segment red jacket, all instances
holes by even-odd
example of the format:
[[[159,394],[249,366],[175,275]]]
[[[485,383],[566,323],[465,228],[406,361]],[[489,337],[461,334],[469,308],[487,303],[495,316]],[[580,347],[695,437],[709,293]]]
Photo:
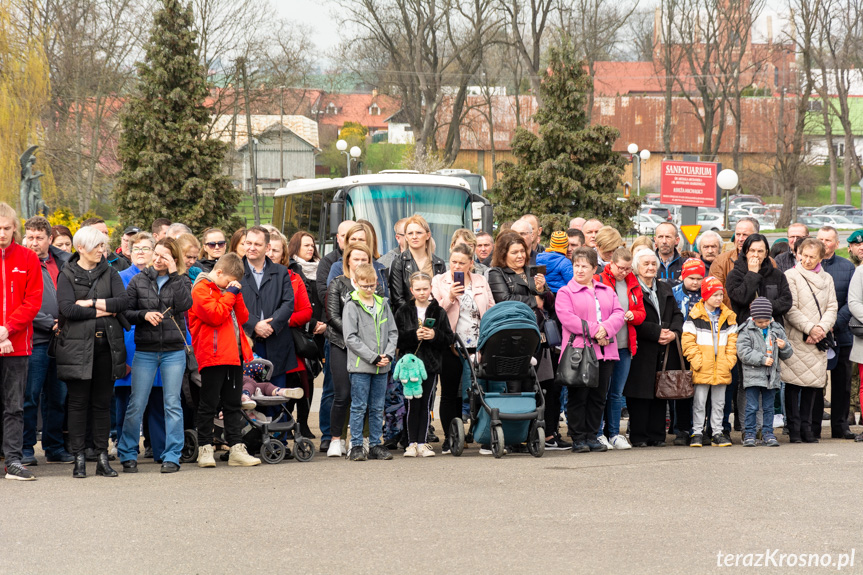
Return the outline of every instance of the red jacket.
[[[189,323],[195,355],[200,369],[211,366],[224,365],[241,366],[237,342],[238,329],[244,362],[250,362],[253,358],[251,347],[242,329],[242,325],[248,320],[248,312],[243,300],[241,293],[234,294],[229,291],[222,291],[213,281],[204,278],[196,282],[192,290],[193,305],[189,312]],[[231,317],[231,310],[236,315],[236,328]]]
[[[625,278],[629,304],[629,311],[633,311],[633,321],[627,321],[628,330],[629,348],[633,357],[636,353],[637,349],[637,344],[635,326],[642,324],[646,317],[646,313],[643,300],[643,293],[636,277],[633,273],[629,273]],[[595,279],[615,290],[616,281],[609,268],[611,266],[605,266],[602,272],[596,275]]]
[[[311,319],[313,311],[306,287],[304,282],[300,276],[289,269],[288,272],[294,293],[294,308],[289,320],[289,327],[301,327],[309,322]],[[288,370],[287,373],[299,372],[305,370],[305,362],[298,360],[296,369]]]
[[[41,264],[33,251],[17,244],[13,241],[8,248],[0,251],[0,296],[2,296],[2,324],[8,331],[13,350],[8,356],[28,356],[32,354],[33,322],[42,305],[43,283]]]

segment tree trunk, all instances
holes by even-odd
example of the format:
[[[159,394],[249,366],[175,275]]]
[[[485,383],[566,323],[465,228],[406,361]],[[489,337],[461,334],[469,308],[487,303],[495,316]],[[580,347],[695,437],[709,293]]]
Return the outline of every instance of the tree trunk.
[[[822,117],[824,122],[825,132],[825,139],[828,150],[828,155],[830,171],[830,184],[831,188],[830,197],[830,203],[833,204],[837,203],[838,187],[838,172],[836,152],[834,146],[832,130],[829,114],[829,109],[826,99],[822,97]]]

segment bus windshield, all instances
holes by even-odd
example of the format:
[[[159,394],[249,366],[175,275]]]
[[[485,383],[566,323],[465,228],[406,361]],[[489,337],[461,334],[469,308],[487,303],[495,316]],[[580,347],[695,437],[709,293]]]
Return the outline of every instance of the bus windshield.
[[[377,184],[373,185],[361,185],[350,188],[346,194],[344,218],[353,220],[362,219],[368,220],[374,227],[378,235],[379,249],[383,255],[398,245],[393,228],[394,223],[403,218],[416,214],[423,216],[428,222],[436,245],[436,254],[446,261],[448,257],[449,245],[453,232],[460,228],[472,228],[472,208],[469,194],[466,190],[455,187],[431,185]]]

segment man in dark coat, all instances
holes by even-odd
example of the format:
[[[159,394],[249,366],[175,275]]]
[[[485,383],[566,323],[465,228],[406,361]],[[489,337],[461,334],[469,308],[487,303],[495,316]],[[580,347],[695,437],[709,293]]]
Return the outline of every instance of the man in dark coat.
[[[680,239],[677,226],[669,222],[663,222],[657,226],[654,234],[655,252],[659,260],[659,266],[657,276],[658,280],[667,282],[672,288],[681,282],[680,277],[684,260],[677,249]]]
[[[273,363],[274,370],[271,383],[279,387],[285,387],[286,372],[297,367],[297,360],[294,350],[293,337],[289,325],[294,306],[294,294],[287,268],[279,264],[274,263],[265,255],[269,244],[269,232],[263,227],[255,226],[247,230],[245,243],[246,251],[244,258],[245,274],[242,283],[242,295],[249,313],[249,320],[242,326],[247,335],[252,339],[254,352]]]
[[[807,226],[801,223],[793,223],[788,227],[787,237],[790,250],[777,256],[775,260],[777,268],[784,273],[795,266],[797,262],[796,255],[796,245],[801,241],[809,237],[809,231]]]
[[[855,435],[850,430],[848,419],[850,407],[852,364],[850,357],[853,339],[849,326],[851,315],[848,305],[848,293],[851,280],[856,268],[850,261],[835,254],[839,241],[837,229],[826,225],[817,232],[817,239],[825,245],[825,255],[821,263],[822,269],[828,273],[833,279],[839,309],[834,329],[834,336],[839,347],[837,354],[839,359],[831,372],[831,438],[855,439]],[[820,437],[822,422],[820,416],[823,412],[824,399],[822,393],[816,393],[813,415],[813,436]]]

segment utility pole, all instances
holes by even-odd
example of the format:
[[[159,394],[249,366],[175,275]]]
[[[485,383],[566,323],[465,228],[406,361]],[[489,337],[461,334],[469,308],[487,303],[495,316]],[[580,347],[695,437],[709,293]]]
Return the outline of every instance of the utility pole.
[[[283,170],[284,158],[283,133],[283,121],[284,115],[283,98],[285,86],[280,86],[280,114],[279,137],[280,148],[279,161],[279,186],[280,188],[284,187],[284,168]]]
[[[246,61],[244,57],[237,58],[237,64],[241,71],[244,94],[247,129],[248,146],[250,157],[251,189],[253,196],[254,216],[255,226],[260,225],[260,215],[257,185],[256,156],[255,142],[252,132],[251,120],[249,91],[246,67]]]

